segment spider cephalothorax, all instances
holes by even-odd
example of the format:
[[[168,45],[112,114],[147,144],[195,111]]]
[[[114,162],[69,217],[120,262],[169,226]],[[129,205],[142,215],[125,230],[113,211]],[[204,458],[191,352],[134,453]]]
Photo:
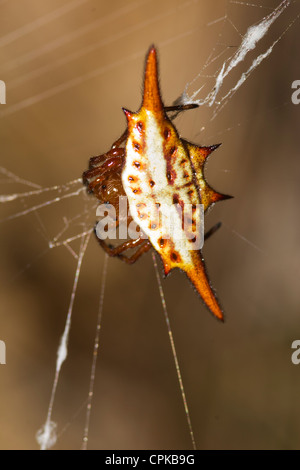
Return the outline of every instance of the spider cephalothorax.
[[[99,239],[99,243],[110,256],[116,256],[131,264],[152,247],[158,252],[162,260],[166,276],[173,268],[179,268],[185,272],[211,312],[219,319],[223,320],[223,313],[209,282],[201,252],[191,248],[194,238],[187,235],[187,229],[183,227],[182,214],[172,222],[178,237],[170,234],[168,223],[154,224],[151,217],[155,210],[162,205],[170,207],[175,204],[182,209],[191,205],[192,211],[190,219],[192,230],[200,220],[202,214],[197,209],[201,203],[205,211],[214,203],[229,197],[216,192],[207,183],[204,177],[203,169],[207,156],[219,146],[199,147],[181,139],[176,129],[167,115],[167,111],[180,111],[197,107],[193,105],[165,107],[162,102],[159,86],[156,51],[152,46],[147,55],[145,71],[143,101],[140,109],[136,114],[124,109],[128,125],[126,130],[107,153],[90,159],[89,169],[83,175],[83,179],[89,190],[103,203],[110,203],[118,209],[119,196],[127,196],[130,212],[128,224],[133,220],[140,227],[142,234],[137,239],[129,240],[114,248]],[[131,257],[124,256],[123,252],[130,248],[138,248]]]

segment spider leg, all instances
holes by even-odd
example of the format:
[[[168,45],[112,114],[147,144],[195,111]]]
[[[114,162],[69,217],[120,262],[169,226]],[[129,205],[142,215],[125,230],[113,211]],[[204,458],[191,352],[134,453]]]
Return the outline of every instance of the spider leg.
[[[126,129],[120,137],[121,138],[119,138],[112,144],[111,149],[119,148],[122,143],[127,139],[128,134],[128,130],[126,127]]]
[[[113,247],[112,246],[107,244],[104,240],[97,238],[98,242],[108,255],[113,257],[116,256],[120,255],[120,254],[128,249],[134,248],[140,245],[146,240],[141,237],[138,237],[140,238],[125,241],[125,242],[120,245]]]
[[[122,167],[124,160],[123,155],[118,155],[120,156],[115,156],[108,159],[104,162],[101,166],[92,168],[83,173],[83,180],[85,184],[89,182],[89,188],[91,191],[94,187],[102,182],[110,172],[114,172]],[[90,183],[89,178],[97,177],[92,181]]]
[[[195,103],[189,103],[191,104],[180,105],[176,105],[165,107],[164,106],[164,110],[167,112],[172,111],[177,111],[179,112],[187,110],[194,109],[198,107],[199,107],[199,105]]]
[[[143,240],[144,242],[138,249],[131,257],[127,257],[121,254],[117,257],[128,264],[132,264],[136,262],[143,254],[149,251],[152,247],[152,246],[149,240]]]
[[[111,171],[114,171],[122,166],[123,162],[124,161],[123,156],[114,156],[104,161],[104,163],[100,166],[95,167],[90,169],[83,173],[83,177],[86,178],[90,178],[98,175],[99,174],[103,175]]]
[[[108,255],[113,257],[116,256],[125,262],[129,264],[133,264],[141,255],[149,250],[152,246],[150,242],[141,237],[133,240],[129,240],[116,247],[112,247],[103,240],[98,238],[97,239],[100,245]],[[137,251],[130,257],[127,257],[121,254],[128,249],[136,248],[134,247],[139,247]]]
[[[115,148],[110,150],[104,154],[96,156],[90,158],[89,163],[89,167],[90,169],[94,167],[99,165],[104,162],[109,158],[118,156],[122,156],[123,157],[125,153],[123,148]]]
[[[220,222],[217,223],[205,233],[204,238],[204,240],[207,240],[209,238],[221,227],[222,223]]]

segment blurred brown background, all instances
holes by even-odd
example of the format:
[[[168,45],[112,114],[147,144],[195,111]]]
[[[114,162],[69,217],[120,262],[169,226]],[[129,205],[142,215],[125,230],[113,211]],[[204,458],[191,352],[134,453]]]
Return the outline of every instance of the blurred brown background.
[[[222,142],[222,146],[211,158],[206,169],[207,179],[217,190],[234,195],[234,199],[215,206],[206,219],[207,229],[220,219],[224,227],[205,245],[204,254],[210,277],[226,313],[226,324],[215,322],[182,274],[176,271],[163,283],[197,445],[204,449],[300,448],[300,367],[291,363],[291,342],[300,338],[299,247],[299,107],[291,103],[291,83],[300,78],[299,53],[299,19],[294,22],[266,61],[261,64],[213,121],[213,110],[205,107],[182,114],[175,123],[184,138],[206,145]],[[61,184],[81,176],[90,156],[105,152],[126,126],[121,106],[136,110],[140,104],[144,54],[153,42],[159,49],[162,98],[170,105],[201,70],[211,52],[214,58],[224,51],[189,88],[191,92],[213,81],[209,78],[236,49],[249,26],[258,22],[280,3],[276,0],[262,0],[257,7],[224,1],[150,0],[124,2],[92,0],[1,0],[0,5],[0,78],[7,84],[7,104],[0,106],[1,166],[23,178],[45,187]],[[78,233],[95,222],[93,201],[82,195],[1,224],[1,296],[0,339],[7,343],[7,365],[0,365],[0,448],[5,449],[36,449],[35,433],[45,421],[54,373],[57,346],[63,330],[77,262],[64,246],[47,251],[47,242],[61,232],[65,218],[77,217],[61,240]],[[89,449],[191,449],[189,436],[150,253],[131,267],[111,258],[109,262],[89,442]],[[55,444],[57,449],[80,449],[84,423],[84,407],[77,413],[87,397],[104,255],[92,236],[82,267],[75,303],[68,358],[63,367],[53,412],[59,433],[68,425]],[[296,1],[285,10],[256,49],[225,83],[221,96],[229,90],[258,54],[263,52],[283,33],[300,12]],[[1,219],[47,200],[44,196],[1,205]],[[32,190],[1,175],[1,194]],[[71,247],[78,252],[78,241]]]

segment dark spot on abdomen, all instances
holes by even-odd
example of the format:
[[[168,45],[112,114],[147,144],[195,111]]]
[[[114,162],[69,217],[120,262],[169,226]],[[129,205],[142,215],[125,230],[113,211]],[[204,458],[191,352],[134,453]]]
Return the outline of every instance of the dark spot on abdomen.
[[[175,193],[173,196],[173,204],[178,204],[179,202],[179,198],[178,194]]]
[[[173,185],[177,175],[175,170],[173,169],[169,170],[168,170],[166,175],[169,182],[169,183]]]
[[[170,152],[170,156],[173,157],[174,157],[177,150],[177,148],[178,147],[174,146],[172,148],[171,146]]]
[[[170,130],[167,128],[164,130],[164,137],[165,139],[169,139],[171,134]]]
[[[136,126],[140,133],[143,129],[143,123],[140,121],[139,121]]]
[[[162,249],[165,245],[166,240],[165,240],[162,238],[161,237],[158,241],[159,244]]]

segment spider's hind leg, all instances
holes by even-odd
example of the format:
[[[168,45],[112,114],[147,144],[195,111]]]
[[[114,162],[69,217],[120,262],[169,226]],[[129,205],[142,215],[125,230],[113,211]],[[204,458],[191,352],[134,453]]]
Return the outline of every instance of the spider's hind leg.
[[[171,112],[174,113],[170,115],[170,119],[172,120],[174,119],[183,111],[197,108],[199,105],[195,103],[191,103],[189,104],[180,104],[166,107],[163,109],[167,112]]]
[[[185,104],[179,105],[181,104],[166,107],[163,109],[167,112],[175,111],[179,112],[187,110],[194,109],[200,106],[196,103],[191,103],[189,104]]]
[[[117,256],[120,258],[118,259],[120,259],[128,264],[132,264],[136,262],[143,254],[149,251],[152,247],[152,246],[149,240],[144,240],[143,239],[144,243],[142,243],[134,254],[130,257],[126,257],[126,256],[121,254]]]
[[[126,241],[120,245],[115,247],[108,245],[104,240],[97,238],[100,245],[109,256],[113,257],[117,257],[128,264],[133,264],[141,255],[149,250],[152,246],[149,240],[140,237],[136,239]],[[134,254],[130,258],[122,254],[125,251],[129,249],[136,248],[134,247],[139,247]]]
[[[220,222],[217,223],[207,231],[204,235],[204,239],[205,241],[209,238],[221,227],[222,223]]]

